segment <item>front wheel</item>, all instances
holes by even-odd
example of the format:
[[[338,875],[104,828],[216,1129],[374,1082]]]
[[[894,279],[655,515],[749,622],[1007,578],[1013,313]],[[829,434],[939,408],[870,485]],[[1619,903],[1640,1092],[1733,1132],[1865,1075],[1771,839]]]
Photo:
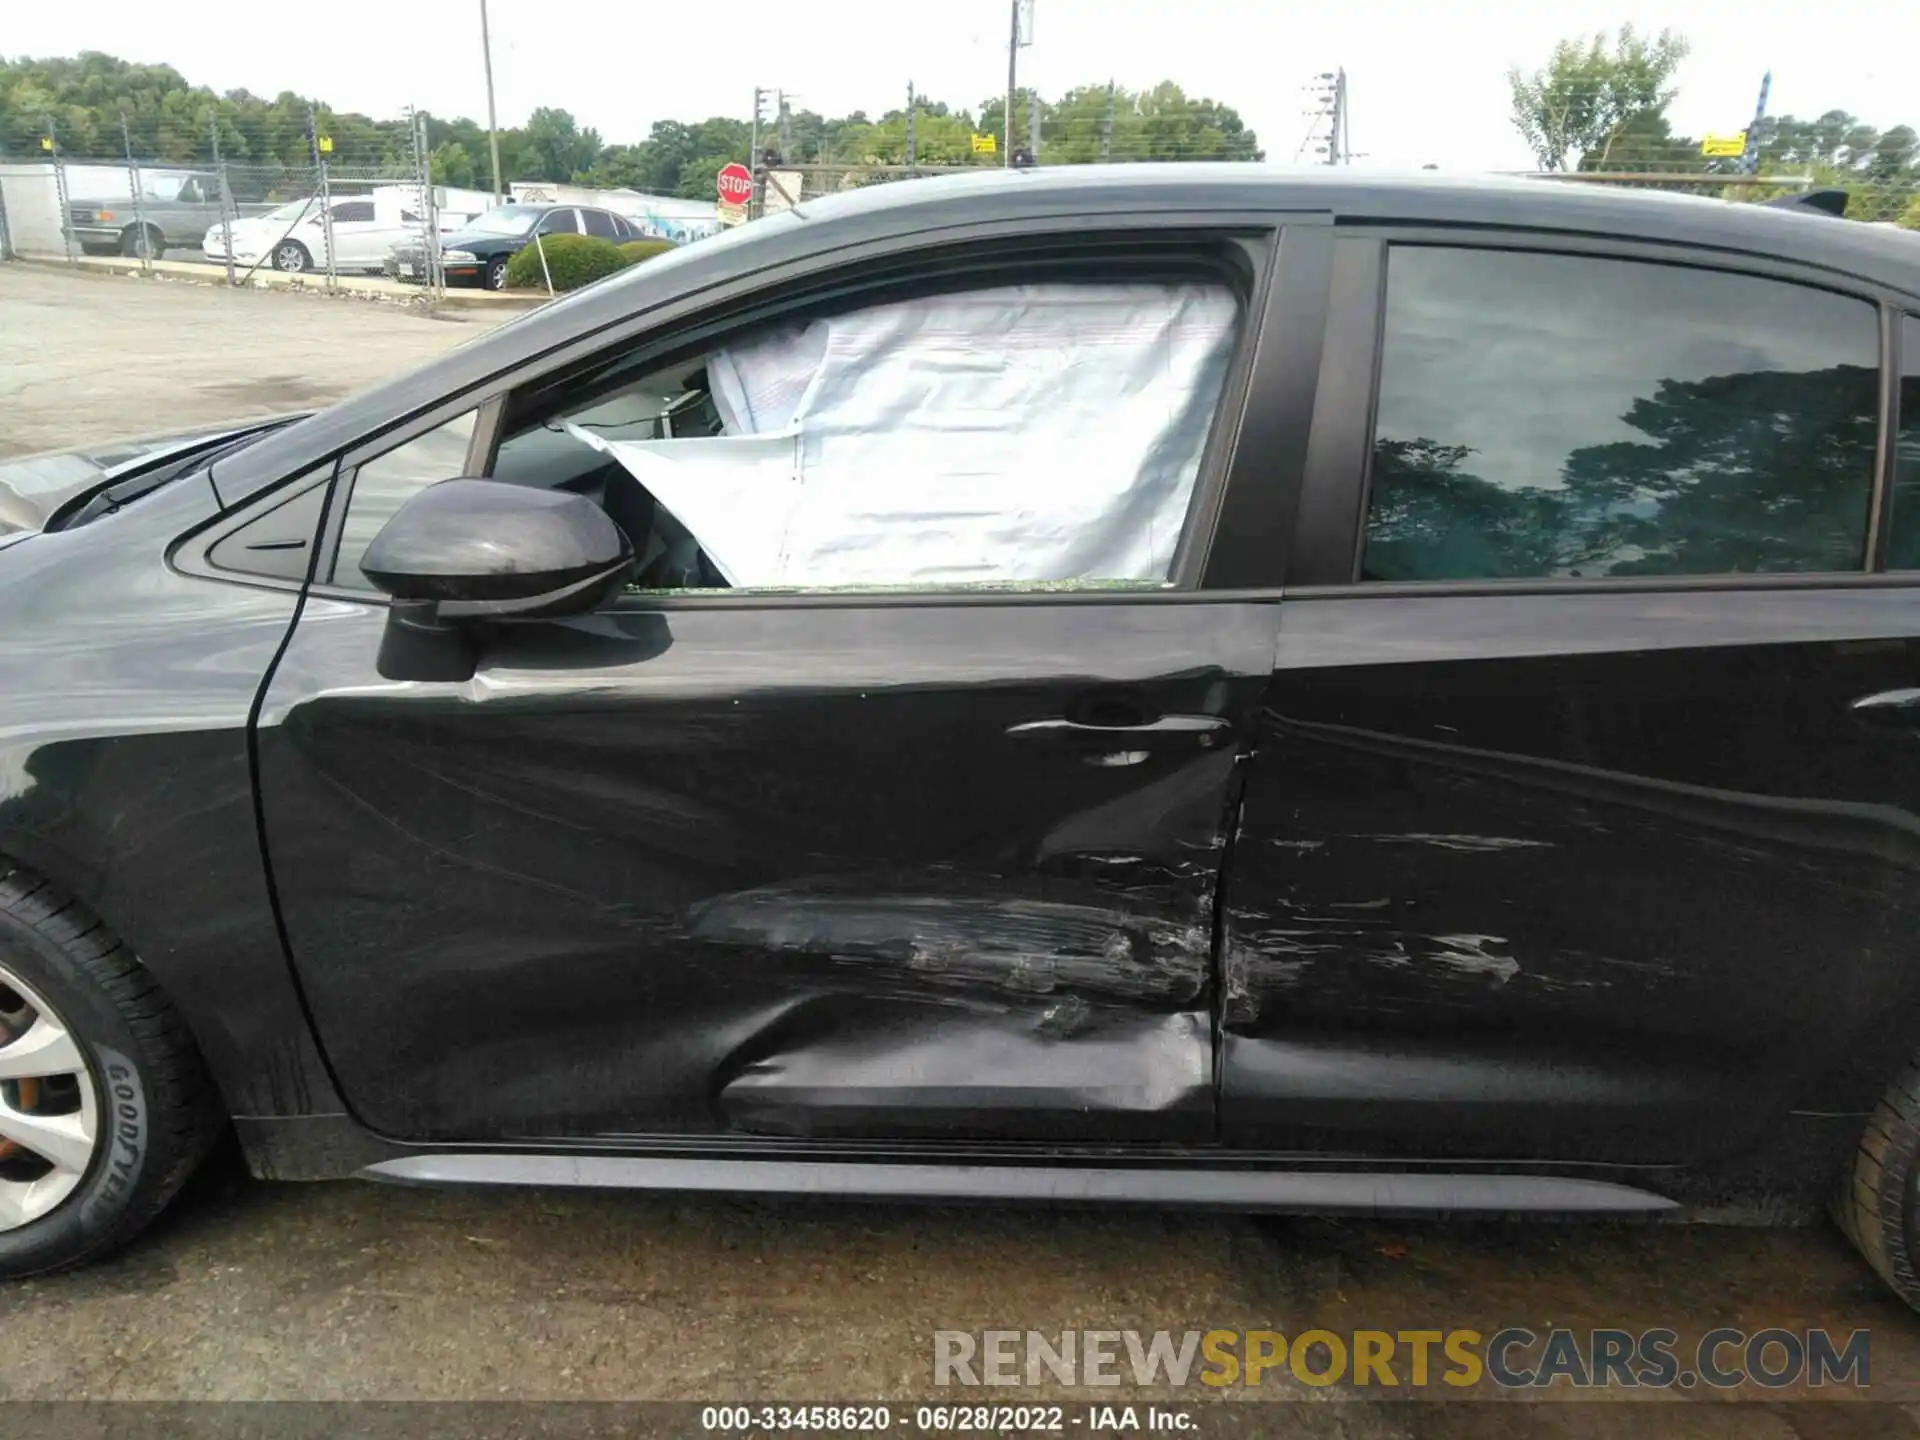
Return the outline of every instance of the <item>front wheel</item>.
[[[0,1277],[32,1275],[89,1261],[125,1243],[151,1221],[190,1175],[220,1132],[222,1118],[196,1048],[180,1017],[131,953],[84,907],[30,872],[0,861]]]
[[[276,248],[273,255],[273,268],[288,273],[304,273],[312,268],[312,256],[305,246],[298,241],[284,240]]]
[[[485,288],[492,291],[501,291],[505,289],[508,264],[508,258],[503,256],[494,259],[489,263],[485,272]]]
[[[130,227],[121,234],[120,252],[127,257],[144,257],[155,260],[162,258],[165,252],[164,236],[150,224],[143,230],[137,226]]]

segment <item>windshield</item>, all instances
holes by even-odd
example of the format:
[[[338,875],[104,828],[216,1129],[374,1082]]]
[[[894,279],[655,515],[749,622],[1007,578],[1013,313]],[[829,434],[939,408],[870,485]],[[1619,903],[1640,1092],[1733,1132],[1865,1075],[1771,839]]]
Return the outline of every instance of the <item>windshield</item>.
[[[526,234],[546,212],[546,207],[508,205],[489,211],[472,222],[470,228],[483,233],[506,235]]]
[[[269,212],[262,219],[284,222],[294,220],[304,213],[317,210],[317,203],[310,199],[302,199],[285,204]]]

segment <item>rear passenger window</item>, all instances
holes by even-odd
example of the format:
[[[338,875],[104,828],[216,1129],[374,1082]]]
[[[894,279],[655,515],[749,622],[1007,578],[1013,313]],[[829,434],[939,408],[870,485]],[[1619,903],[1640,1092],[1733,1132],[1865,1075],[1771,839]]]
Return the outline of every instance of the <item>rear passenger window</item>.
[[[1864,567],[1877,431],[1878,315],[1870,303],[1790,283],[1680,266],[1560,255],[1404,246],[1390,250],[1384,339],[1362,578],[1390,581],[1853,571]]]
[[[1895,442],[1895,470],[1892,511],[1886,552],[1888,569],[1920,569],[1920,317],[1904,316],[1901,327],[1902,378],[1900,389],[1898,425]]]

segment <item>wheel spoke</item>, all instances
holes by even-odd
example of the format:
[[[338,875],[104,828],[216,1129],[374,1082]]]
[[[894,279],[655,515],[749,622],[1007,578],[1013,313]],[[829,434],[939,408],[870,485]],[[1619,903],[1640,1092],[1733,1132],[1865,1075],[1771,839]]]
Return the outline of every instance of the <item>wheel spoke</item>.
[[[85,1170],[93,1154],[93,1140],[82,1114],[40,1115],[19,1111],[0,1099],[0,1138],[15,1142],[45,1159],[58,1169],[77,1174]]]
[[[69,1032],[43,1015],[39,1015],[22,1036],[0,1047],[0,1081],[78,1073],[84,1070],[86,1062]]]
[[[16,1228],[31,1218],[26,1200],[30,1186],[17,1182],[0,1181],[0,1231]]]

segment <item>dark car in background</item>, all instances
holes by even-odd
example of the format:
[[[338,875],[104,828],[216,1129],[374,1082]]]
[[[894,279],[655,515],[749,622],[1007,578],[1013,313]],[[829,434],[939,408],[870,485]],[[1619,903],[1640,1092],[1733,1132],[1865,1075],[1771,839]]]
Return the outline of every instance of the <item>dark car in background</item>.
[[[1913,1303],[1920,1131],[1920,256],[1908,238],[1825,216],[1581,186],[1198,165],[1077,167],[943,177],[809,201],[563,297],[366,394],[167,471],[117,470],[0,546],[0,1274],[82,1262],[134,1234],[173,1194],[227,1123],[260,1176],[1182,1205],[1268,1211],[1634,1215],[1827,1202],[1882,1277]]]
[[[504,290],[507,265],[515,254],[534,242],[535,237],[582,233],[618,243],[646,238],[645,233],[629,219],[605,208],[557,204],[515,204],[499,206],[442,239],[441,262],[447,284],[458,286],[478,286],[491,290]],[[416,242],[393,249],[384,268],[388,277],[415,282],[426,281],[429,261],[423,246]]]

